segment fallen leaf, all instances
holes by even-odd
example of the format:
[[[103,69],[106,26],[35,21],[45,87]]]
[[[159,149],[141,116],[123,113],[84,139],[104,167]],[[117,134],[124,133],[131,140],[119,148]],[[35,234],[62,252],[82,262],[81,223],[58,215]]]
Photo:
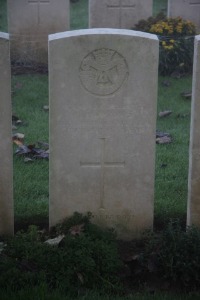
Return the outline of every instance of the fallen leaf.
[[[64,239],[65,235],[59,235],[58,237],[51,239],[46,240],[45,243],[46,243],[53,246],[56,245],[57,245]]]
[[[192,91],[185,91],[181,93],[181,96],[185,98],[190,100],[192,96]]]
[[[168,110],[160,112],[159,113],[159,117],[164,117],[168,116],[172,114],[172,111]]]
[[[73,226],[69,229],[70,234],[74,236],[79,235],[84,231],[84,227],[85,225],[83,222],[82,224]]]
[[[168,136],[169,138],[170,134],[168,133],[157,130],[156,131],[156,138],[165,137],[163,136]]]
[[[156,138],[156,143],[159,144],[167,144],[172,142],[172,138],[169,136],[162,136],[164,137],[160,137]]]
[[[83,275],[81,273],[77,273],[77,276],[81,283],[83,284],[84,282]]]
[[[50,106],[46,105],[44,106],[43,107],[44,112],[45,111],[49,111],[49,107]]]
[[[22,84],[21,82],[17,82],[14,87],[16,88],[14,89],[21,89],[23,85]]]
[[[169,87],[171,84],[171,82],[167,80],[163,80],[165,81],[162,81],[162,85],[166,87]]]
[[[23,133],[15,133],[13,136],[13,140],[16,140],[23,141],[25,136]]]
[[[49,144],[45,142],[38,141],[37,143],[39,147],[44,148],[46,150],[50,149],[49,148]]]
[[[29,158],[30,157],[25,157],[24,160],[25,163],[33,162],[33,159]]]
[[[12,121],[13,125],[21,125],[22,123],[22,122],[16,115],[12,115]]]
[[[31,153],[31,149],[29,149],[25,144],[24,146],[23,144],[19,146],[15,152],[15,154],[19,155],[23,155],[30,154]]]

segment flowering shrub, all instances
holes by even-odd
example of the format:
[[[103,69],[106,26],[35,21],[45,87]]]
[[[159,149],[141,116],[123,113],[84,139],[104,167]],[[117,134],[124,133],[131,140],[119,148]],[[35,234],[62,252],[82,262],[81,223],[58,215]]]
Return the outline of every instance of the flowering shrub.
[[[155,17],[151,17],[147,20],[142,20],[136,25],[134,29],[151,33],[158,35],[160,42],[160,57],[159,70],[161,75],[169,75],[175,71],[182,73],[190,72],[192,70],[193,60],[193,52],[194,36],[196,33],[195,25],[191,21],[182,19],[181,17],[173,18],[168,18],[163,15],[164,14],[160,14]]]

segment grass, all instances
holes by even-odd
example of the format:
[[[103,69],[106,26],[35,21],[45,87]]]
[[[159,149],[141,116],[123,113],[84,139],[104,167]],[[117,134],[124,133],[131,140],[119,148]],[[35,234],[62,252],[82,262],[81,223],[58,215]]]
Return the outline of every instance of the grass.
[[[0,0],[0,31],[5,32],[7,32],[7,9],[6,0]]]
[[[1,299],[4,300],[60,300],[77,300],[75,299],[82,300],[199,300],[199,295],[191,294],[192,295],[169,294],[163,294],[157,293],[159,294],[152,295],[149,293],[138,293],[121,297],[120,296],[102,295],[98,294],[100,293],[94,292],[84,293],[77,298],[73,298],[66,296],[62,295],[59,291],[55,291],[51,293],[48,293],[47,289],[44,287],[41,287],[33,289],[20,291],[16,293],[0,291]]]
[[[155,15],[159,13],[159,12],[163,12],[163,13],[167,14],[167,4],[168,0],[159,0],[155,1],[155,0],[153,2],[153,15]]]
[[[158,104],[158,111],[168,110],[172,110],[172,115],[166,118],[158,118],[157,123],[157,129],[171,134],[173,139],[173,143],[166,145],[157,145],[156,150],[156,175],[155,198],[155,224],[158,225],[165,223],[172,217],[180,218],[184,223],[186,216],[187,188],[188,164],[189,130],[191,102],[181,97],[181,92],[191,89],[191,76],[179,79],[159,77]],[[14,188],[15,210],[15,219],[17,223],[47,223],[48,217],[48,161],[39,160],[33,163],[24,163],[22,158],[14,156]],[[17,131],[25,134],[25,144],[34,144],[38,141],[48,142],[48,113],[43,110],[43,106],[48,104],[47,75],[31,75],[27,76],[13,76],[13,112],[25,123]],[[167,80],[171,83],[169,87],[163,86],[163,80]],[[16,89],[15,86],[20,86],[20,89]]]
[[[159,78],[158,103],[158,112],[166,110],[170,110],[174,113],[167,118],[157,118],[157,129],[171,134],[173,139],[172,144],[164,145],[157,145],[156,158],[156,174],[155,197],[155,219],[159,222],[164,222],[171,217],[181,218],[184,222],[186,215],[187,189],[188,172],[189,140],[190,114],[191,102],[182,98],[181,93],[186,90],[191,90],[191,84],[192,80],[190,76],[181,79],[165,78]],[[161,83],[165,80],[167,80],[171,83],[170,87],[166,87]]]
[[[155,228],[160,227],[167,223],[170,218],[179,218],[185,224],[186,214],[187,192],[188,162],[189,132],[190,120],[190,109],[191,103],[180,96],[181,92],[191,89],[191,76],[179,79],[159,77],[158,102],[158,112],[168,109],[174,111],[168,118],[157,118],[157,130],[168,132],[172,135],[173,143],[166,145],[156,145],[156,172],[155,195]],[[27,224],[38,224],[42,226],[48,226],[48,161],[44,160],[39,160],[32,163],[24,163],[23,158],[14,156],[14,190],[15,212],[15,222],[17,230]],[[13,113],[19,117],[24,123],[16,130],[25,134],[25,144],[33,144],[39,141],[48,142],[48,113],[43,110],[43,106],[48,104],[48,79],[47,75],[12,75],[13,105]],[[80,295],[79,300],[118,300],[122,299],[139,300],[165,300],[178,299],[186,300],[199,299],[199,295],[177,295],[161,294],[151,295],[142,293],[127,297],[119,297],[103,296],[94,292],[84,295]],[[49,294],[44,286],[37,289],[20,291],[16,294],[0,291],[1,299],[6,300],[24,300],[34,299],[63,300],[68,300],[69,298],[62,296],[59,291]],[[71,29],[87,28],[88,24],[87,0],[82,0],[71,5]],[[6,8],[6,0],[0,0],[0,31],[7,31]],[[154,2],[154,14],[166,8],[166,0],[158,0]],[[163,85],[163,80],[168,80],[170,84],[169,88]]]

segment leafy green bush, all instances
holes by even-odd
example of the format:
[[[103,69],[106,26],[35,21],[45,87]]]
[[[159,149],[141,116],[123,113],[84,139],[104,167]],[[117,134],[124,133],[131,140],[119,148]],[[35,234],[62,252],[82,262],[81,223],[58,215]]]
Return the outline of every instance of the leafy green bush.
[[[47,285],[51,289],[59,289],[68,294],[75,294],[81,289],[95,289],[108,290],[117,289],[118,283],[117,273],[121,265],[118,255],[116,240],[114,232],[107,230],[102,230],[97,226],[90,222],[89,216],[85,217],[77,214],[75,216],[56,228],[54,233],[61,232],[61,228],[63,228],[65,236],[62,240],[59,245],[50,245],[44,242],[45,236],[39,232],[35,226],[31,226],[27,232],[18,232],[15,237],[7,241],[7,245],[0,257],[0,288],[17,290],[22,288],[36,286],[40,284]]]
[[[196,33],[195,25],[191,21],[182,19],[181,17],[173,18],[167,18],[164,14],[160,13],[155,17],[151,17],[146,20],[142,20],[136,25],[134,29],[155,34],[159,36],[158,37],[160,42],[160,52],[159,71],[161,75],[169,75],[174,72],[184,73],[191,72],[193,64],[194,36]]]
[[[180,222],[170,222],[166,229],[161,234],[157,235],[155,234],[149,238],[143,259],[143,263],[146,267],[153,263],[153,267],[152,271],[157,273],[158,277],[167,280],[172,284],[189,290],[194,289],[199,289],[200,283],[200,230],[194,227],[189,227],[187,231],[183,231],[179,223]]]

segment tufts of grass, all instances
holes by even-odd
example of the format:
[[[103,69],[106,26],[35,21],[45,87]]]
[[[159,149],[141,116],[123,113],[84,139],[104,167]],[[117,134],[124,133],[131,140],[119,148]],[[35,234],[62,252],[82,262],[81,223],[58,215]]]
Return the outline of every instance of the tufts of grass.
[[[161,12],[165,13],[166,14],[167,14],[167,10],[168,0],[154,0],[153,3],[153,14],[154,16]]]
[[[172,137],[172,143],[164,145],[157,145],[156,150],[156,170],[155,193],[155,216],[156,220],[159,224],[168,222],[170,218],[175,218],[179,217],[184,223],[186,216],[187,192],[188,170],[189,148],[189,138],[190,118],[191,100],[185,100],[180,94],[186,90],[191,90],[192,80],[190,76],[184,78],[178,79],[162,77],[159,78],[158,103],[158,112],[167,110],[171,110],[172,114],[165,118],[158,117],[157,122],[157,130],[169,133]],[[168,81],[171,86],[167,87],[163,83]]]
[[[71,5],[70,10],[71,30],[80,29],[87,29],[88,27],[88,0],[82,0],[69,4]]]
[[[42,223],[46,223],[48,216],[48,197],[49,193],[48,188],[48,176],[49,168],[48,161],[44,160],[39,160],[29,163],[24,163],[24,157],[18,157],[14,155],[14,189],[15,211],[15,219],[16,223]],[[37,144],[38,141],[48,142],[48,112],[43,110],[43,106],[48,104],[48,79],[46,75],[29,75],[23,76],[13,76],[12,80],[13,100],[13,114],[22,120],[22,125],[17,128],[17,132],[24,133],[25,137],[24,143],[27,145],[32,144]]]
[[[0,31],[2,32],[6,32],[8,31],[7,16],[7,1],[5,0],[0,0]]]

